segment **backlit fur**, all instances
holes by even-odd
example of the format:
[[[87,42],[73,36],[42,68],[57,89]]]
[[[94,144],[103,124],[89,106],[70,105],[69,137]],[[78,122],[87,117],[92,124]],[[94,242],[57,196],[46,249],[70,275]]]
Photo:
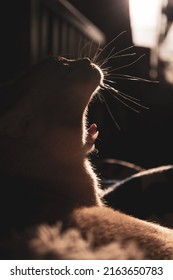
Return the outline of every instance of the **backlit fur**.
[[[49,224],[58,221],[62,222],[64,230],[69,227],[77,228],[85,239],[91,237],[93,248],[100,248],[100,246],[107,245],[113,242],[119,242],[124,251],[129,242],[135,243],[147,259],[173,259],[173,231],[167,228],[131,217],[106,207],[100,197],[99,180],[88,159],[88,153],[94,149],[94,145],[87,141],[88,133],[86,128],[87,110],[88,104],[103,82],[103,73],[97,66],[91,63],[89,59],[67,60],[63,58],[51,57],[33,67],[28,73],[9,84],[0,90],[16,95],[16,100],[0,118],[0,152],[1,156],[0,171],[3,176],[30,181],[29,192],[34,194],[39,184],[38,193],[41,185],[45,193],[43,204],[39,200],[36,206],[30,200],[30,214],[35,206],[34,213],[30,215],[30,223],[26,218],[24,228],[28,226],[37,226],[43,222]],[[23,212],[20,217],[16,217],[17,222],[13,221],[13,228],[17,228],[23,217]],[[25,201],[26,197],[16,193],[16,199]],[[10,193],[10,188],[15,188],[15,185],[8,186]],[[15,213],[15,208],[10,210]]]

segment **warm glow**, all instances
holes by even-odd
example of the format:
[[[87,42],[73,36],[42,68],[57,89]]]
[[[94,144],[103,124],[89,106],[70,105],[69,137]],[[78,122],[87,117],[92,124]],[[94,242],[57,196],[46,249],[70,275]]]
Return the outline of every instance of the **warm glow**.
[[[130,17],[132,32],[132,36],[134,44],[140,46],[151,48],[155,47],[157,44],[158,36],[160,28],[160,24],[161,10],[163,2],[163,0],[129,0],[129,7]]]

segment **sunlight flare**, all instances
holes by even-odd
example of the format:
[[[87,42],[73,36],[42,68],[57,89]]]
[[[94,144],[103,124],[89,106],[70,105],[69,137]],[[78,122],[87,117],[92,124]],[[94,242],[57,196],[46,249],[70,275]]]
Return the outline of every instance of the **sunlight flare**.
[[[129,0],[129,6],[130,20],[132,32],[132,36],[133,42],[135,45],[149,48],[153,48],[157,45],[160,28],[160,21],[163,2],[165,0]]]

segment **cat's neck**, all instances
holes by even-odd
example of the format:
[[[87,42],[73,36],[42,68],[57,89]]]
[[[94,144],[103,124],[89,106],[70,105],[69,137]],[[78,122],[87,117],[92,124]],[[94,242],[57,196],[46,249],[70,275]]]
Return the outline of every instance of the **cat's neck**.
[[[79,152],[73,157],[67,150],[66,154],[62,153],[67,148],[63,146],[61,151],[56,151],[56,138],[55,136],[53,142],[45,147],[44,143],[36,147],[22,141],[15,139],[4,138],[3,144],[4,148],[1,151],[2,164],[0,167],[0,173],[18,177],[29,178],[31,182],[34,186],[37,181],[45,186],[51,192],[52,190],[54,194],[57,194],[57,204],[64,196],[64,201],[66,200],[68,205],[68,200],[77,206],[86,206],[101,205],[100,199],[98,196],[98,191],[99,185],[97,177],[83,151],[82,147],[82,143],[77,143]],[[62,159],[60,155],[60,154],[62,154]]]

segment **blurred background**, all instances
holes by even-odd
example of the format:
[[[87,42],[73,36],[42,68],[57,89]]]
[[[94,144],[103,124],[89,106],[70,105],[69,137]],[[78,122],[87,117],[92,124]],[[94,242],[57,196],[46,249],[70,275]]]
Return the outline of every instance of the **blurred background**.
[[[111,68],[111,74],[110,79],[115,83],[109,84],[121,92],[139,100],[138,102],[149,109],[140,107],[121,96],[116,95],[121,101],[117,99],[107,91],[103,92],[106,104],[98,98],[89,106],[89,122],[98,124],[99,136],[95,147],[100,151],[91,157],[98,167],[101,162],[106,161],[109,165],[113,164],[114,168],[107,170],[105,165],[105,177],[113,178],[115,165],[117,173],[118,165],[132,167],[129,163],[145,168],[149,168],[173,163],[173,136],[172,132],[173,108],[173,0],[81,0],[24,0],[6,0],[1,3],[1,19],[0,82],[2,83],[16,77],[20,73],[26,71],[29,67],[48,55],[63,55],[70,58],[77,58],[81,56],[88,56],[93,57],[97,50],[103,49],[100,59],[113,55],[118,55],[107,62],[107,66]],[[131,80],[126,75],[138,77],[152,81],[158,81],[160,83]],[[133,111],[129,106],[140,112]],[[124,106],[124,101],[128,106]],[[104,47],[109,44],[107,48]]]

